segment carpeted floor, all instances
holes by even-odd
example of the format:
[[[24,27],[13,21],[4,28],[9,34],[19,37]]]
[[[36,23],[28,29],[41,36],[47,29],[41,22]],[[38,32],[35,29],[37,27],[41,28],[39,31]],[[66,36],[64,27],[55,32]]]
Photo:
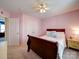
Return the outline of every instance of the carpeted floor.
[[[40,57],[31,50],[30,52],[27,52],[27,47],[8,47],[8,59],[43,59]],[[70,49],[66,49],[63,56],[63,59],[79,59],[79,51],[72,50]]]

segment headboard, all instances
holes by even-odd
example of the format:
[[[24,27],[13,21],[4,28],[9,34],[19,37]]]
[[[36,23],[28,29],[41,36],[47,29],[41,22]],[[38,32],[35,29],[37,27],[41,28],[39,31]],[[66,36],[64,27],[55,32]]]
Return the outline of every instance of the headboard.
[[[61,32],[65,32],[65,29],[47,29],[47,31],[52,31]]]

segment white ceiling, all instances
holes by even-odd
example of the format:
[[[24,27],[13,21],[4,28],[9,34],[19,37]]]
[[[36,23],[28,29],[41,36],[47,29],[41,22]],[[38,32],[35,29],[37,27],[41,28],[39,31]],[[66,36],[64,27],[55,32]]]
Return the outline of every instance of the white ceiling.
[[[31,16],[43,18],[50,17],[61,14],[67,12],[68,12],[79,9],[79,0],[44,0],[48,5],[49,10],[45,13],[44,14],[40,14],[40,13],[35,11],[32,9],[33,5],[36,1],[39,1],[37,0],[0,0],[0,8],[2,8],[10,12],[19,12],[26,13],[26,14]]]

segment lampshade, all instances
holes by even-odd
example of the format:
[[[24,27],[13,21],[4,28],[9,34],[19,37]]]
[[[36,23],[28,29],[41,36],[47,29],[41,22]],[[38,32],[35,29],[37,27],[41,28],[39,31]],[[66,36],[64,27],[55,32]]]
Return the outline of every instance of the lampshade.
[[[79,35],[79,28],[74,28],[72,29],[74,33],[74,34]]]
[[[78,38],[79,36],[79,28],[77,27],[73,27],[72,29],[72,33],[73,37]]]
[[[48,10],[48,6],[47,3],[46,3],[42,0],[41,2],[41,0],[37,2],[33,5],[33,9],[36,11],[41,12],[39,13],[44,13]]]

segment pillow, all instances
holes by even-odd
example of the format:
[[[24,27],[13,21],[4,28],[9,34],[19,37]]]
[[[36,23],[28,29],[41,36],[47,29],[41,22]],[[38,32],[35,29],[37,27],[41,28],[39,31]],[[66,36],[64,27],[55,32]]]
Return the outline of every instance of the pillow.
[[[56,31],[47,31],[47,36],[51,37],[56,38]]]
[[[57,38],[65,38],[65,33],[63,32],[57,32]]]
[[[57,32],[56,31],[52,31],[52,37],[55,38],[57,37]]]
[[[51,37],[52,36],[52,32],[51,31],[47,31],[46,34],[47,36]]]

